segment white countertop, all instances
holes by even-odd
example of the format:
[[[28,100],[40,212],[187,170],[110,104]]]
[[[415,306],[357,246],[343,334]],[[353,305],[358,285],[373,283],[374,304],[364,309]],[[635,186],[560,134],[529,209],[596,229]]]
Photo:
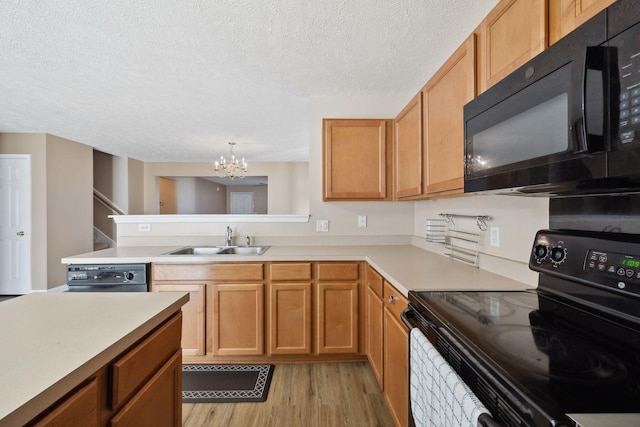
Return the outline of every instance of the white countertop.
[[[156,262],[183,263],[259,261],[367,261],[395,287],[406,296],[409,290],[514,290],[531,288],[531,285],[480,269],[432,252],[410,245],[360,245],[356,246],[272,246],[262,255],[214,255],[206,256],[184,255],[163,255],[180,247],[169,246],[153,247],[119,247],[63,258],[61,263],[68,264],[117,263],[139,263]]]
[[[33,293],[0,302],[0,340],[2,347],[0,354],[0,426],[20,426],[44,410],[161,323],[188,301],[188,293]]]

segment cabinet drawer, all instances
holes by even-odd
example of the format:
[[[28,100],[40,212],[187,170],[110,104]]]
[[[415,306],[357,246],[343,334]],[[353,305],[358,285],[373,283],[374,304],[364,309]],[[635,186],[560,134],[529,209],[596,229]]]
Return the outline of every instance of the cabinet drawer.
[[[402,311],[406,308],[408,304],[408,300],[396,289],[390,284],[384,280],[384,306],[393,314],[396,319],[400,320],[400,316]]]
[[[354,262],[350,262],[348,263],[317,263],[317,276],[318,280],[323,281],[346,280],[358,280],[358,263]]]
[[[280,281],[297,280],[311,280],[311,263],[272,263],[269,270],[270,279],[275,281],[280,280]]]
[[[383,279],[381,275],[375,270],[371,266],[367,265],[366,274],[366,282],[368,287],[372,289],[372,290],[379,298],[383,298]]]
[[[34,424],[33,427],[75,426],[98,427],[98,414],[97,410],[98,404],[98,381],[94,378],[74,392],[61,403],[56,405],[54,409],[42,419]]]
[[[243,281],[262,281],[264,277],[263,267],[263,263],[249,263],[247,264],[211,264],[211,270],[212,274],[211,278],[215,281],[224,281],[228,282]]]
[[[152,279],[155,281],[179,281],[190,280],[213,281],[262,281],[264,276],[262,263],[209,263],[205,264],[152,264]]]
[[[180,347],[182,320],[182,314],[177,314],[122,357],[112,364],[110,372],[112,389],[110,405],[112,410],[126,400],[152,376]]]

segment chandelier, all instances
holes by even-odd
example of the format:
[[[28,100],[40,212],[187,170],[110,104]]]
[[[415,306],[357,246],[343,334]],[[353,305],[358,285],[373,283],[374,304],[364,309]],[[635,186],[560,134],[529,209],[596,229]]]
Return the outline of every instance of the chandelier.
[[[230,147],[227,155],[228,159],[223,156],[220,157],[220,161],[214,161],[214,168],[219,178],[228,177],[233,180],[235,177],[244,178],[245,174],[247,171],[248,165],[243,157],[240,162],[236,157],[234,150],[235,142],[228,142]]]

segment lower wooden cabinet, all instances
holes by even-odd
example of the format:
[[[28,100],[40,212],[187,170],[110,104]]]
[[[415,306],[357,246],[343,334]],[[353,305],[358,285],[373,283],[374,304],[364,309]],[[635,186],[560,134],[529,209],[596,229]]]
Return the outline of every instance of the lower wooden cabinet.
[[[189,302],[182,307],[183,319],[182,339],[181,343],[183,355],[201,356],[205,355],[205,317],[206,295],[206,283],[199,283],[184,282],[182,283],[157,283],[152,285],[152,290],[156,292],[176,292],[180,291],[189,293]]]
[[[181,394],[174,391],[182,389],[181,381],[182,375],[181,351],[177,351],[128,403],[109,421],[109,427],[135,427],[142,426],[167,427],[180,426],[182,422],[181,417]]]
[[[404,427],[408,425],[409,404],[408,363],[409,338],[407,329],[401,321],[400,314],[408,305],[408,301],[391,285],[385,282],[384,287],[384,382],[383,388],[385,400],[397,427]]]
[[[311,282],[293,283],[272,283],[269,287],[268,315],[269,325],[268,333],[269,353],[273,355],[294,354],[311,354],[311,307]]]
[[[366,271],[366,321],[366,353],[375,376],[381,388],[383,387],[384,372],[383,367],[384,354],[383,335],[384,331],[383,326],[384,316],[382,296],[383,288],[383,277],[368,265]]]
[[[182,376],[182,354],[180,349],[182,312],[178,312],[129,349],[101,368],[76,389],[27,425],[40,427],[83,426],[135,427],[139,426],[178,427],[182,422],[181,382]]]
[[[264,286],[261,282],[257,284],[218,284],[210,285],[209,305],[211,309],[210,318],[212,322],[210,329],[212,344],[212,354],[217,356],[260,355],[264,353]]]
[[[316,350],[319,354],[328,353],[358,353],[358,283],[318,283],[316,289]]]

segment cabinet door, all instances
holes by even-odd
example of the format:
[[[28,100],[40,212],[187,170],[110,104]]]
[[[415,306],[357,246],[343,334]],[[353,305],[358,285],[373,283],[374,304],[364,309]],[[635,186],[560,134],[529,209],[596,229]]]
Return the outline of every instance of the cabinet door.
[[[479,38],[479,60],[478,81],[480,93],[484,91],[546,48],[548,44],[547,29],[547,0],[501,0],[482,22],[477,31]]]
[[[396,318],[391,311],[385,308],[384,311],[384,394],[386,402],[396,426],[408,426],[409,401],[408,392],[408,347],[409,343],[408,338],[408,333],[401,321]]]
[[[392,142],[388,135],[391,128],[387,120],[356,120],[324,119],[323,124],[323,200],[383,200],[389,198],[391,174],[387,172],[390,168],[391,163],[389,158],[391,154],[388,145]]]
[[[212,353],[217,356],[236,355],[260,355],[264,353],[264,284],[218,284],[210,285],[210,301],[212,325],[210,329],[212,342]]]
[[[200,356],[205,354],[205,323],[206,285],[202,283],[192,283],[186,282],[182,283],[153,283],[152,290],[156,292],[189,292],[189,302],[182,306],[183,319],[181,348],[182,346],[183,355],[193,355]]]
[[[268,314],[269,324],[268,346],[270,354],[311,354],[311,282],[304,283],[270,283],[269,288]]]
[[[462,193],[464,185],[464,127],[463,108],[465,104],[472,100],[475,94],[475,38],[472,34],[456,51],[429,81],[423,90],[425,105],[424,109],[426,158],[427,163],[423,180],[426,186],[426,195]]]
[[[395,153],[396,199],[419,196],[422,194],[423,144],[422,115],[423,102],[421,93],[418,93],[401,112],[397,117],[395,121]]]
[[[367,356],[375,376],[381,388],[384,388],[383,353],[384,346],[383,335],[383,303],[381,299],[372,288],[368,287],[366,291],[366,350]]]
[[[345,283],[337,282],[333,283],[321,282],[317,284],[316,301],[316,351],[321,354],[332,353],[358,353],[358,283]]]
[[[549,44],[554,43],[610,5],[616,0],[554,0],[549,2]]]
[[[140,426],[175,427],[180,426],[182,421],[181,408],[182,373],[181,368],[181,352],[178,351],[145,385],[109,422],[109,427],[136,427]]]

